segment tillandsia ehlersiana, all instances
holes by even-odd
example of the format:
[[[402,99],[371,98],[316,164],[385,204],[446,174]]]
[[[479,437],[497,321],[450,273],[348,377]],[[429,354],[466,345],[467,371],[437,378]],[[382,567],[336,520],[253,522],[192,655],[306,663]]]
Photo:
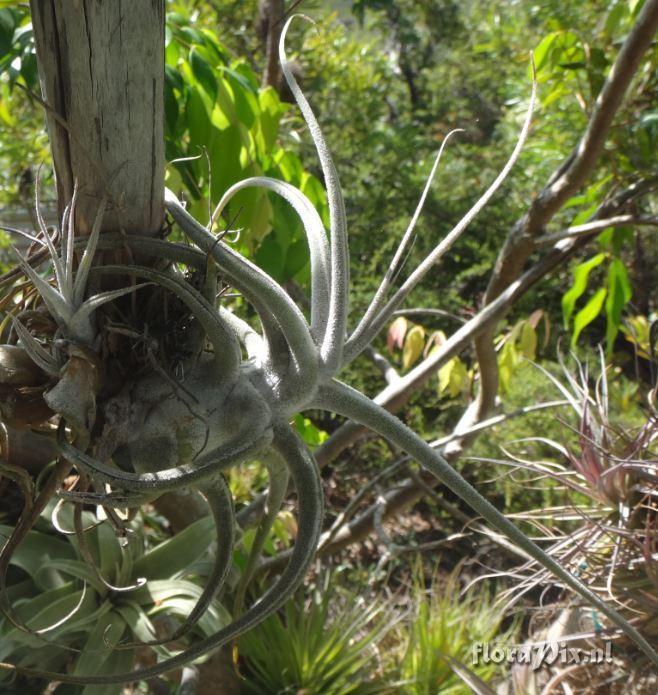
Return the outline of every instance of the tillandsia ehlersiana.
[[[254,458],[265,462],[270,478],[268,506],[238,592],[238,609],[268,528],[285,497],[289,475],[297,493],[299,530],[289,562],[272,586],[227,626],[157,664],[131,672],[83,677],[0,664],[4,668],[67,683],[106,684],[147,679],[181,666],[235,639],[278,609],[300,585],[317,549],[323,518],[323,494],[318,468],[310,451],[288,422],[304,409],[325,409],[363,424],[409,454],[528,556],[536,560],[628,635],[657,666],[658,655],[633,625],[577,578],[537,546],[462,477],[435,449],[370,398],[335,379],[338,372],[370,344],[407,295],[441,258],[498,189],[519,155],[528,133],[535,101],[536,79],[520,137],[506,165],[482,197],[393,294],[386,298],[409,244],[429,183],[391,266],[365,314],[353,331],[348,331],[349,266],[345,208],[339,179],[319,126],[287,63],[284,46],[290,18],[283,29],[279,48],[283,74],[309,128],[318,153],[326,185],[331,223],[328,235],[316,210],[302,192],[287,183],[261,176],[244,180],[227,189],[206,227],[194,219],[170,190],[165,191],[166,209],[193,245],[137,236],[99,234],[100,221],[86,240],[73,239],[74,200],[65,216],[61,256],[43,227],[44,242],[55,271],[55,286],[43,280],[27,262],[22,263],[32,303],[42,307],[39,324],[34,310],[19,306],[14,327],[20,346],[47,377],[43,393],[55,428],[59,463],[52,488],[73,468],[87,485],[58,493],[76,505],[91,503],[106,508],[108,519],[120,527],[119,509],[134,509],[170,491],[193,489],[202,493],[214,516],[218,549],[209,581],[191,615],[166,641],[177,639],[190,630],[225,583],[231,559],[234,518],[232,500],[221,473],[229,467]],[[288,201],[302,220],[310,250],[311,280],[310,323],[282,286],[215,235],[212,229],[234,195],[246,187],[262,187]],[[217,276],[244,296],[258,315],[261,332],[217,303]],[[95,248],[119,252],[128,248],[138,259],[149,258],[150,265],[93,265]],[[181,344],[153,331],[152,313],[164,306],[180,323]],[[112,353],[129,360],[131,374],[115,392],[102,383]],[[9,555],[26,530],[20,522],[0,558],[2,589]],[[131,325],[115,301],[133,301],[133,316],[138,315],[135,298],[140,296],[141,323]],[[26,519],[44,507],[43,488],[35,501],[26,483]],[[90,291],[109,275],[113,288],[90,295]],[[75,249],[85,249],[75,271]],[[2,606],[12,620],[17,620],[3,597]],[[135,277],[149,286],[148,299],[143,285],[135,284]],[[130,348],[122,353],[116,346],[127,342]],[[44,329],[44,313],[51,321]]]

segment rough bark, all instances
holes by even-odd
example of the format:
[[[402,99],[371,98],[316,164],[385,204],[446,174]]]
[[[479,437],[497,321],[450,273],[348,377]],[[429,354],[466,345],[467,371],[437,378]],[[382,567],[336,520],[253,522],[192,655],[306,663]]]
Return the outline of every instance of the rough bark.
[[[89,231],[101,198],[107,194],[109,201],[103,229],[145,234],[153,233],[161,227],[164,214],[163,192],[164,184],[164,0],[30,0],[42,91],[55,168],[60,215],[71,197],[76,179],[80,189],[76,220],[78,231],[83,234]]]
[[[279,41],[284,21],[285,9],[285,5],[284,0],[265,0],[261,6],[261,15],[266,18],[267,24],[267,32],[265,38],[266,64],[263,74],[262,83],[262,87],[271,86],[279,92],[281,89],[281,72],[279,63],[278,50]]]

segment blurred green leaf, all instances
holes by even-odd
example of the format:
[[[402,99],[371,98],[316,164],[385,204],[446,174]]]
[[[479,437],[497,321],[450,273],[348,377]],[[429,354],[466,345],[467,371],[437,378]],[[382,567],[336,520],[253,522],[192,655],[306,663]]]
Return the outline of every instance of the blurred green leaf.
[[[565,327],[568,327],[572,315],[577,301],[583,294],[586,289],[589,276],[592,270],[601,264],[606,257],[606,253],[599,253],[593,257],[577,265],[573,272],[574,280],[572,287],[563,295],[562,302],[563,318]]]
[[[574,320],[574,328],[572,338],[572,346],[575,346],[582,330],[594,320],[600,313],[607,294],[607,288],[600,288],[591,298],[587,303],[584,308],[577,313]]]
[[[608,292],[606,297],[605,308],[607,320],[606,331],[606,344],[607,350],[610,354],[613,348],[615,339],[620,329],[623,308],[627,305],[632,296],[632,289],[627,271],[622,261],[618,258],[614,258],[610,264],[608,271],[607,282],[607,288]]]
[[[425,342],[425,331],[420,325],[415,325],[407,331],[404,341],[402,359],[402,365],[403,371],[407,371],[418,359],[422,355]]]

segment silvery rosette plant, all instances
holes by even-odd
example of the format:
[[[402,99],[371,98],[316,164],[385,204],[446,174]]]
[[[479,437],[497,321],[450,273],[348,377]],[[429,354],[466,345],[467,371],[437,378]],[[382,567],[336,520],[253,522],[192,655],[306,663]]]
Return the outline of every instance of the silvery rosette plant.
[[[144,237],[99,233],[100,222],[87,238],[75,240],[72,208],[63,223],[59,253],[44,226],[42,233],[45,249],[20,262],[26,281],[11,290],[14,343],[6,347],[30,358],[38,374],[31,386],[48,406],[40,421],[55,430],[57,465],[37,494],[24,480],[25,511],[1,553],[0,574],[3,579],[10,557],[49,498],[56,493],[75,505],[92,504],[103,507],[110,523],[122,529],[122,510],[134,510],[171,491],[194,490],[203,495],[213,516],[217,551],[208,582],[186,620],[169,636],[140,643],[154,648],[164,641],[178,640],[191,630],[226,583],[234,540],[233,502],[222,472],[242,462],[258,459],[266,465],[270,478],[267,506],[242,581],[243,588],[254,571],[263,541],[287,493],[289,477],[296,491],[298,533],[287,566],[264,594],[221,629],[153,665],[136,670],[89,676],[1,664],[3,668],[62,682],[100,685],[147,679],[182,666],[235,639],[279,609],[301,583],[317,550],[323,517],[323,495],[319,472],[311,452],[289,423],[300,410],[319,409],[337,413],[373,430],[417,461],[477,512],[483,519],[624,631],[657,666],[658,655],[632,624],[577,577],[543,551],[481,495],[437,451],[379,404],[336,379],[339,372],[369,346],[408,294],[438,262],[499,187],[515,161],[528,134],[535,89],[516,148],[501,173],[474,206],[389,298],[389,290],[412,239],[413,221],[369,307],[354,329],[348,329],[349,274],[346,217],[338,176],[317,121],[287,63],[283,45],[290,19],[282,32],[280,54],[283,73],[310,130],[324,174],[330,215],[328,234],[309,200],[292,185],[262,176],[243,180],[226,190],[207,227],[194,220],[172,191],[166,191],[166,208],[191,245]],[[212,232],[236,192],[252,187],[264,188],[288,202],[302,219],[310,251],[311,277],[310,321],[282,287]],[[217,303],[218,278],[246,298],[260,321],[258,329]],[[13,611],[5,591],[1,604],[19,629],[30,630]],[[35,266],[50,257],[55,277],[40,276]],[[114,254],[138,260],[134,263],[98,264]],[[77,490],[61,489],[72,470],[80,477]],[[122,374],[124,387],[112,390],[115,374]],[[173,322],[183,328],[172,337],[166,328]],[[2,473],[20,479],[20,473],[5,467]]]

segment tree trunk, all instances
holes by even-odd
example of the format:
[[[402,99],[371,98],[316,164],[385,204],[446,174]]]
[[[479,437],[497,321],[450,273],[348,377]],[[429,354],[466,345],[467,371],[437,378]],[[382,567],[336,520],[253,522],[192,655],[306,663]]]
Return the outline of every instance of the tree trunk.
[[[284,0],[265,0],[261,4],[259,14],[266,18],[267,24],[267,29],[265,39],[266,65],[263,73],[262,84],[263,87],[272,86],[279,94],[281,89],[281,73],[278,53],[279,41],[284,22],[285,10],[285,5]]]
[[[163,93],[164,67],[164,0],[30,0],[41,84],[55,169],[60,214],[72,196],[75,181],[80,186],[76,216],[76,230],[83,235],[89,231],[101,198],[106,194],[109,202],[102,229],[153,235],[161,226],[164,214],[163,194],[164,182],[164,116]]]

